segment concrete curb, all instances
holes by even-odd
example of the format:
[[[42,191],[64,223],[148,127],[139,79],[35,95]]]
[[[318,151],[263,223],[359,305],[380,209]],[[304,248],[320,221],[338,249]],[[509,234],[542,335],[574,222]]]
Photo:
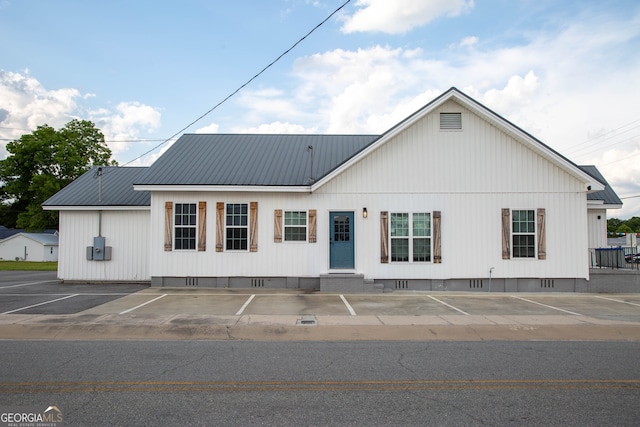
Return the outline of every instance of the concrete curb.
[[[588,341],[640,341],[640,323],[618,322],[585,317],[565,316],[472,316],[378,316],[346,317],[318,316],[318,323],[306,326],[296,325],[297,316],[228,316],[224,317],[202,316],[160,316],[153,318],[140,318],[113,315],[96,316],[24,316],[10,319],[0,315],[0,339],[7,340],[242,340],[265,341],[480,341],[529,341],[536,340],[559,341],[573,340]]]

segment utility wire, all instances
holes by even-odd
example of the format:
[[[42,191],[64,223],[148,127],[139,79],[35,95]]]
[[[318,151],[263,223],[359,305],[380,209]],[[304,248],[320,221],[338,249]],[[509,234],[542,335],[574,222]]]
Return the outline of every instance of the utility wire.
[[[347,0],[326,18],[317,25],[269,64],[243,84],[203,114],[162,142],[149,150],[126,163],[121,166],[125,166],[149,154],[168,142],[208,115],[231,98],[257,78],[291,51],[299,44],[303,41],[316,30],[330,19],[348,4],[352,0]]]

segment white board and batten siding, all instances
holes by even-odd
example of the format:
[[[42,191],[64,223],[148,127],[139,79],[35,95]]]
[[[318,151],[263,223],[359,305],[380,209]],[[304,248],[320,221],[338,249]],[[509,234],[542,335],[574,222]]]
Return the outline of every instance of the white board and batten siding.
[[[355,199],[359,208],[366,205],[370,217],[361,223],[365,230],[359,233],[358,247],[367,249],[358,252],[358,269],[373,278],[468,278],[487,277],[492,266],[494,277],[525,277],[588,278],[588,264],[585,260],[587,243],[586,189],[581,181],[521,142],[453,101],[449,101],[405,130],[323,186],[317,191],[332,199]],[[413,264],[381,264],[370,249],[379,247],[379,211],[398,212],[427,212],[440,211],[442,216],[442,264],[419,263]],[[546,259],[502,259],[501,240],[501,208],[535,210],[543,207],[546,212]],[[440,131],[439,112],[462,112],[462,131]]]
[[[583,183],[545,155],[544,150],[537,150],[450,100],[402,131],[311,193],[153,191],[151,204],[150,269],[153,276],[230,277],[315,277],[329,272],[329,212],[334,211],[353,211],[355,222],[355,271],[373,279],[451,279],[487,277],[493,267],[493,277],[517,277],[588,278],[588,265],[584,256],[587,240],[586,190]],[[380,216],[381,212],[442,212],[442,263],[380,263]],[[502,208],[536,210],[543,207],[546,213],[546,259],[502,259],[501,212]],[[216,206],[217,202],[232,203],[258,202],[258,251],[216,251]],[[164,251],[165,202],[206,204],[206,250]],[[317,242],[274,242],[274,210],[306,210],[317,211]],[[440,131],[439,112],[462,112],[462,130]],[[362,210],[367,207],[368,217],[363,219]]]
[[[105,238],[105,245],[112,247],[112,259],[108,261],[95,261],[86,259],[86,247],[93,246],[93,238],[99,235],[99,215],[97,211],[85,211],[61,210],[59,217],[59,239],[60,255],[58,267],[58,278],[67,281],[145,281],[150,280],[149,269],[149,210],[108,210],[102,211],[101,235]]]

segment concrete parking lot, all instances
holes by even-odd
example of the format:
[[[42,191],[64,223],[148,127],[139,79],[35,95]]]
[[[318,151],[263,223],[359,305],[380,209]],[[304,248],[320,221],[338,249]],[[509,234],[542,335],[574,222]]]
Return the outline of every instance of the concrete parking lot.
[[[73,337],[69,331],[101,335],[110,334],[114,337],[151,337],[236,339],[250,330],[251,339],[260,339],[272,333],[281,337],[288,334],[295,339],[333,339],[337,337],[363,339],[429,339],[456,336],[460,339],[491,339],[496,336],[523,339],[522,331],[528,331],[527,339],[552,339],[557,336],[573,339],[640,339],[640,294],[517,293],[429,292],[403,291],[379,294],[337,294],[295,290],[168,288],[152,288],[145,284],[60,284],[52,273],[10,273],[0,274],[0,338],[29,335],[37,337]],[[326,334],[320,335],[286,328],[302,326],[335,327]]]

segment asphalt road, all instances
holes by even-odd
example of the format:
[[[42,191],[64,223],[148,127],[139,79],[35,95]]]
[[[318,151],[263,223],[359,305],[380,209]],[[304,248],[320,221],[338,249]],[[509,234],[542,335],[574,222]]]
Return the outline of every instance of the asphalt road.
[[[0,390],[2,405],[55,405],[62,411],[65,425],[118,426],[248,425],[301,426],[406,426],[491,425],[633,426],[640,420],[640,342],[232,342],[220,341],[95,341],[89,342],[3,341],[0,350]]]

